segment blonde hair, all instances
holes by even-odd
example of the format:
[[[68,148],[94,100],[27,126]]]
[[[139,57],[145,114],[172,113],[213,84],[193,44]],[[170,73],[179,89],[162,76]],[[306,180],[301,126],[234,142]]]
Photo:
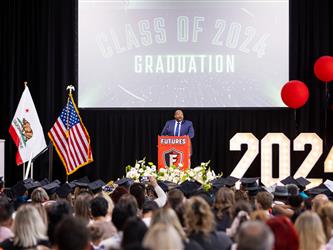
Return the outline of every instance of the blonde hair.
[[[329,202],[321,207],[318,212],[320,217],[322,221],[323,226],[326,237],[326,241],[328,242],[332,236],[333,224],[333,203]]]
[[[329,202],[329,201],[328,197],[324,194],[319,194],[315,196],[312,201],[312,211],[318,213],[319,210],[321,206],[322,206]]]
[[[45,202],[49,200],[49,197],[47,193],[43,188],[39,187],[35,189],[31,194],[31,199],[33,203],[41,203]]]
[[[159,249],[168,250],[180,250],[184,249],[184,247],[180,236],[177,232],[175,228],[173,226],[162,223],[158,223],[153,225],[152,225],[146,234],[143,241],[143,246],[151,250],[161,250]]]
[[[22,205],[17,211],[14,222],[14,226],[13,231],[14,235],[14,245],[26,248],[29,247],[33,247],[37,245],[39,240],[47,239],[46,234],[47,228],[42,219],[39,213],[36,208],[31,205]]]
[[[295,227],[298,232],[300,241],[300,250],[317,250],[321,248],[325,243],[325,235],[323,230],[322,223],[318,215],[315,213],[308,211],[306,211],[298,217],[295,223]]]
[[[209,205],[208,204],[203,198],[199,197],[191,197],[187,202],[185,206],[185,224],[187,231],[188,234],[197,233],[202,233],[206,235],[210,233],[214,230],[215,226],[214,216]]]
[[[268,213],[266,211],[262,210],[258,210],[256,211],[255,211],[251,213],[250,214],[250,219],[256,221],[260,221],[265,222],[270,219],[270,217]]]
[[[155,224],[162,223],[173,226],[177,231],[182,240],[186,240],[188,238],[187,237],[184,231],[174,210],[169,208],[164,208],[154,211],[153,216],[151,220],[151,226]]]

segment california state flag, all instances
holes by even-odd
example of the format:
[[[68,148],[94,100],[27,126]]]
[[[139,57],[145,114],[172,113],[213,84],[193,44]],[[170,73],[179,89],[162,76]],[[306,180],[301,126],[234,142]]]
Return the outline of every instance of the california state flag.
[[[23,164],[38,155],[42,151],[46,148],[46,143],[42,127],[40,123],[36,109],[30,93],[29,89],[26,85],[22,95],[10,127],[9,132],[16,145],[18,149],[16,156],[16,161],[17,165]]]

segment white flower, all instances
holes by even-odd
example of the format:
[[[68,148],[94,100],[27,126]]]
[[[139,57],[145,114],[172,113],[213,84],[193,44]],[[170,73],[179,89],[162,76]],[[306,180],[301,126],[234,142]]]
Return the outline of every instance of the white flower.
[[[183,167],[183,164],[182,163],[178,163],[178,167],[181,167],[179,168]]]
[[[164,173],[168,172],[166,171],[168,170],[164,168],[160,168],[159,171],[159,172]]]
[[[193,170],[196,172],[198,172],[202,171],[202,169],[199,165],[197,168],[196,166]]]

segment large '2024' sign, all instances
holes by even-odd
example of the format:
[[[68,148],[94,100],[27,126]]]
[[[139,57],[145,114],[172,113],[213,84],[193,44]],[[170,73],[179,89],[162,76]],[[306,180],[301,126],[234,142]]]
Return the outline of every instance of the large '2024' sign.
[[[266,186],[270,186],[287,177],[290,176],[290,139],[282,133],[268,133],[261,141],[261,182]],[[313,168],[323,152],[323,140],[315,133],[301,133],[293,140],[293,151],[305,151],[305,145],[311,145],[311,150],[303,161],[294,175],[294,178],[303,177],[307,178],[307,176]],[[239,178],[243,177],[243,176],[251,165],[254,160],[259,153],[259,140],[251,133],[237,133],[230,139],[230,151],[241,151],[241,145],[247,145],[247,150],[230,175]],[[272,166],[273,162],[272,157],[272,145],[279,145],[279,178],[273,178]],[[324,162],[324,173],[333,173],[333,146]],[[319,178],[308,179],[311,181],[311,186],[318,186],[323,180]]]

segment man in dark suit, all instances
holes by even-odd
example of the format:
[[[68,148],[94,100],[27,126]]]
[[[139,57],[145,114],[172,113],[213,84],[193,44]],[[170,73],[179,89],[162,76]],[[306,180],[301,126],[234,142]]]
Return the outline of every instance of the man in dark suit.
[[[192,139],[194,136],[194,130],[192,122],[188,120],[184,120],[184,115],[182,111],[183,110],[176,110],[174,114],[174,120],[171,120],[167,121],[161,133],[162,136],[183,136],[187,135]]]

